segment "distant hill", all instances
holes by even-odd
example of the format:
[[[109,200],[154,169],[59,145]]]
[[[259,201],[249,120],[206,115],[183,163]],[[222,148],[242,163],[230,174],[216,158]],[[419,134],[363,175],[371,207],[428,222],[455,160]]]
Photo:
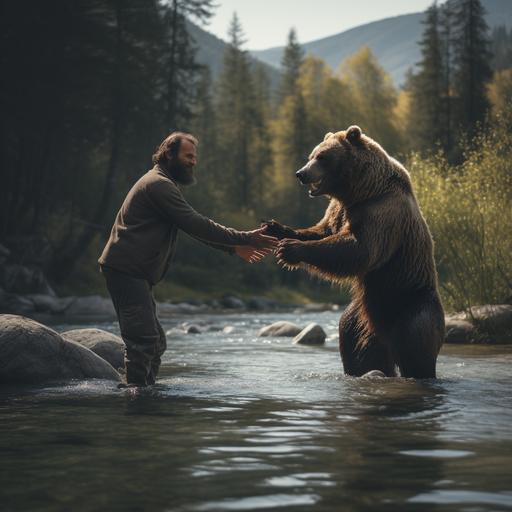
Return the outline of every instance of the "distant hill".
[[[217,78],[222,69],[224,53],[227,43],[221,39],[192,23],[187,21],[187,27],[190,34],[195,40],[197,48],[197,54],[196,59],[200,64],[209,65],[213,78]],[[263,65],[269,77],[272,87],[276,87],[279,82],[280,76],[280,72],[278,68],[270,65],[264,61],[250,55],[251,60],[254,64],[258,63]]]
[[[365,45],[369,46],[385,70],[390,74],[397,85],[401,85],[408,69],[416,64],[421,59],[418,42],[421,38],[424,28],[422,24],[424,13],[415,13],[385,19],[356,27],[338,34],[303,44],[306,53],[319,57],[326,61],[333,69],[337,69],[342,61],[357,51],[360,47]],[[487,12],[486,20],[491,29],[496,26],[505,25],[509,30],[512,26],[512,0],[482,0],[483,5]],[[284,47],[276,47],[264,50],[252,51],[253,56],[279,69]]]

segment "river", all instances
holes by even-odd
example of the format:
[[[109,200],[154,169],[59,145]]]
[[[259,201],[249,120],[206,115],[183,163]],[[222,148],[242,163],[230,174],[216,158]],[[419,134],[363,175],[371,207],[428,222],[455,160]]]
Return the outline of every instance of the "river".
[[[212,331],[197,335],[171,332],[158,384],[145,390],[118,390],[114,383],[99,381],[76,382],[63,386],[0,390],[0,508],[4,511],[317,511],[463,511],[472,512],[512,510],[512,346],[445,346],[438,361],[438,380],[427,381],[401,379],[358,379],[343,376],[337,345],[338,312],[210,315],[195,316],[193,321],[220,328],[231,325],[230,332]],[[290,338],[258,338],[257,333],[261,327],[277,320],[290,320],[303,325],[313,321],[321,324],[329,335],[325,347],[293,346]],[[77,323],[53,325],[58,331],[94,325]],[[94,326],[119,333],[116,323],[95,322]],[[166,331],[189,318],[163,320]]]

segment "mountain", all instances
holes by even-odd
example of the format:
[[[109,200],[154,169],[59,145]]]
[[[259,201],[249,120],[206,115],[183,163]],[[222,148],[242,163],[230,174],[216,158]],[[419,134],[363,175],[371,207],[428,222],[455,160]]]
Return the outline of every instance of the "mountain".
[[[190,34],[194,39],[197,49],[196,59],[198,63],[209,66],[214,79],[218,77],[222,69],[223,64],[224,52],[227,46],[226,42],[203,29],[191,22],[187,21],[187,28]],[[250,54],[250,59],[254,65],[259,64],[263,66],[269,77],[272,88],[276,88],[280,78],[280,72],[278,68],[269,64],[262,60]]]
[[[414,13],[385,19],[359,26],[334,35],[306,43],[302,45],[307,54],[319,57],[326,61],[333,69],[337,70],[342,61],[354,53],[362,46],[369,46],[385,70],[390,74],[397,85],[403,84],[406,72],[411,67],[418,63],[421,57],[418,42],[422,37],[424,13]],[[509,30],[512,26],[512,0],[482,0],[483,5],[487,12],[486,20],[490,28],[504,24]],[[284,47],[276,47],[268,49],[251,52],[253,56],[279,69]]]

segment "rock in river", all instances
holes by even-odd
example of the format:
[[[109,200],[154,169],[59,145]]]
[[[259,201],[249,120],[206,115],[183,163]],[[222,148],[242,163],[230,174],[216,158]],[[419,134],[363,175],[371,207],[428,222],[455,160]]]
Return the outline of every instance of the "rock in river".
[[[275,336],[277,337],[282,336],[286,336],[291,337],[295,336],[301,332],[302,328],[295,324],[291,322],[285,321],[279,321],[262,328],[259,332],[258,336]]]
[[[307,326],[294,338],[293,343],[298,344],[317,345],[324,344],[326,339],[326,334],[322,327],[315,323],[311,323]]]
[[[0,315],[0,384],[44,384],[52,382],[60,382],[73,379],[89,379],[94,378],[120,381],[120,376],[111,365],[93,352],[80,344],[66,340],[55,331],[31,319],[15,315]]]
[[[63,338],[77,343],[91,350],[112,365],[115,369],[124,368],[124,354],[125,346],[123,340],[119,337],[110,332],[95,328],[80,329],[70,330],[60,334]]]
[[[446,317],[446,343],[508,343],[512,342],[512,305],[506,304],[487,304],[489,305],[474,306],[466,311],[461,312]]]

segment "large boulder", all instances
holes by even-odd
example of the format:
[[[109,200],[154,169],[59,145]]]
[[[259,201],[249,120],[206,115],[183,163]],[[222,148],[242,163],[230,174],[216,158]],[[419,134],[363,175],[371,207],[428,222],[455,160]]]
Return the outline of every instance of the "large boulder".
[[[446,317],[446,322],[447,342],[452,341],[455,334],[457,335],[458,342],[483,343],[505,343],[512,342],[512,305],[506,304],[500,304],[496,305],[488,305],[474,306],[465,311]]]
[[[85,328],[66,331],[60,334],[64,339],[78,343],[92,351],[112,365],[116,369],[124,369],[124,357],[125,345],[122,339],[114,334],[104,330],[95,328]]]
[[[295,344],[316,345],[320,345],[325,343],[326,338],[326,334],[322,327],[315,323],[311,323],[307,326],[294,338],[293,343]]]
[[[291,322],[285,321],[278,321],[260,329],[258,336],[262,337],[266,336],[287,337],[293,337],[299,334],[302,330],[302,328],[295,324]]]
[[[15,315],[0,315],[0,385],[17,384],[44,384],[52,382],[60,382],[75,379],[90,379],[95,378],[119,381],[120,377],[118,373],[110,364],[90,350],[75,342],[66,340],[59,334],[53,330],[33,320]]]
[[[476,329],[470,321],[447,317],[445,320],[445,343],[471,343],[475,341],[477,337]]]

